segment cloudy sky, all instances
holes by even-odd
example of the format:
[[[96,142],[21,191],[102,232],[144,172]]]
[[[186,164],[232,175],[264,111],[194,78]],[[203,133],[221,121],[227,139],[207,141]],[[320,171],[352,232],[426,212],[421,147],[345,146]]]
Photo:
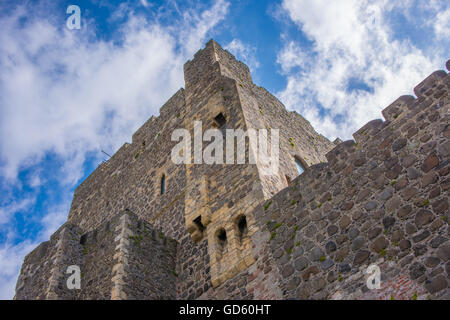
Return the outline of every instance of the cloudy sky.
[[[450,7],[447,1],[429,0],[284,0],[272,1],[260,0],[162,1],[140,0],[117,1],[97,0],[44,0],[14,1],[0,0],[0,299],[13,298],[15,282],[24,256],[41,242],[46,240],[66,220],[74,188],[106,158],[100,150],[113,154],[124,142],[130,142],[132,133],[152,115],[157,115],[160,106],[184,84],[182,65],[212,37],[249,66],[255,82],[273,93],[291,110],[297,110],[321,133],[330,138],[350,139],[353,132],[370,120],[381,117],[380,111],[399,96],[412,93],[412,88],[433,71],[445,68],[445,61],[450,58]],[[81,8],[81,30],[68,30],[66,9],[72,3]]]

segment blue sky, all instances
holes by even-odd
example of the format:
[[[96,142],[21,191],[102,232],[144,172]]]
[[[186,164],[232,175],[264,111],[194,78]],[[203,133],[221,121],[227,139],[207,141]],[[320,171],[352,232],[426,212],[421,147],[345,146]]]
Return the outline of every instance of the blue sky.
[[[434,70],[444,69],[445,61],[450,58],[450,9],[447,1],[325,0],[235,1],[227,0],[193,1],[153,1],[147,0],[107,1],[101,0],[37,1],[0,1],[0,299],[12,298],[17,277],[23,257],[41,242],[46,240],[66,220],[74,188],[93,171],[105,157],[100,150],[113,154],[123,143],[131,141],[131,134],[152,115],[157,115],[160,106],[184,84],[182,69],[184,63],[212,37],[250,67],[254,82],[272,92],[291,110],[297,110],[321,133],[330,138],[350,139],[353,132],[370,120],[381,117],[380,111],[399,96],[412,93],[412,88]],[[81,7],[81,30],[66,29],[66,9],[71,3]]]

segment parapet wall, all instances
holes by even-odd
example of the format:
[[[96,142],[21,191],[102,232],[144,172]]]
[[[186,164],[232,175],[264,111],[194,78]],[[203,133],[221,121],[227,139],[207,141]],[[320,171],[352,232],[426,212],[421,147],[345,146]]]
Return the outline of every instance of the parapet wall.
[[[444,70],[434,73],[415,88],[417,98],[402,96],[382,112],[387,121],[376,120],[370,122],[354,134],[356,141],[346,141],[337,146],[326,155],[328,163],[315,165],[294,180],[292,185],[257,207],[254,214],[270,248],[269,259],[274,259],[279,277],[279,285],[284,298],[311,299],[449,299],[448,290],[450,269],[449,214],[448,190],[450,186],[449,174],[450,170],[450,101],[449,97],[450,77]],[[366,285],[366,269],[371,264],[377,264],[381,270],[381,289],[369,290]]]

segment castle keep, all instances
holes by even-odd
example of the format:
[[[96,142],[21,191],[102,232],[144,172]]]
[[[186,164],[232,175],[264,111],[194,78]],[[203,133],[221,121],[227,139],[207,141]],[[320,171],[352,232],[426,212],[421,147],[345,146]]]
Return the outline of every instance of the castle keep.
[[[126,143],[105,163],[99,166],[75,191],[68,219],[51,237],[26,256],[17,282],[15,299],[392,299],[449,299],[450,249],[449,234],[450,140],[450,102],[449,97],[450,77],[446,71],[436,71],[413,89],[417,98],[403,95],[382,111],[385,121],[373,120],[354,133],[354,140],[333,143],[315,131],[301,115],[289,111],[270,93],[254,84],[248,68],[212,40],[184,65],[185,88],[178,91],[162,106],[158,117],[152,117],[133,135],[131,144]],[[175,129],[185,128],[194,133],[194,121],[202,121],[203,129],[279,129],[279,171],[272,175],[263,174],[263,164],[248,162],[252,148],[246,140],[245,164],[175,164],[171,159],[171,152],[177,142],[170,139]],[[374,263],[381,269],[381,288],[370,290],[366,284],[366,268]],[[81,269],[81,289],[69,289],[66,284],[69,275],[66,271],[73,264]]]

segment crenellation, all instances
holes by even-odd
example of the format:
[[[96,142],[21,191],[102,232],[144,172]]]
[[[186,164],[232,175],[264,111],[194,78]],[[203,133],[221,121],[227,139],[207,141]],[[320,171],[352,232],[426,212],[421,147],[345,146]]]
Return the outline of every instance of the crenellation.
[[[426,277],[418,267],[422,261],[405,268],[414,258],[395,269],[394,257],[404,258],[406,248],[411,248],[411,240],[403,239],[410,237],[415,244],[412,248],[419,260],[428,249],[430,255],[438,243],[447,243],[448,239],[441,238],[429,247],[420,242],[433,239],[430,231],[413,231],[411,236],[406,236],[401,227],[403,223],[384,210],[397,210],[397,208],[411,208],[410,204],[402,207],[402,201],[411,201],[418,210],[415,219],[415,224],[426,225],[431,221],[440,222],[429,210],[433,210],[439,215],[448,214],[448,198],[445,196],[430,206],[426,197],[411,198],[408,194],[421,192],[426,195],[430,192],[439,197],[439,191],[437,174],[430,171],[432,167],[437,168],[440,161],[432,151],[436,144],[432,143],[433,135],[424,130],[418,139],[411,137],[412,146],[398,133],[399,127],[394,126],[400,121],[394,121],[384,126],[378,134],[379,138],[366,140],[368,149],[378,145],[378,150],[384,150],[382,154],[370,154],[373,160],[350,165],[345,169],[334,171],[335,176],[348,175],[346,186],[348,192],[343,196],[341,192],[335,197],[327,197],[327,188],[312,187],[320,196],[311,196],[311,190],[304,185],[323,179],[325,171],[328,180],[333,173],[326,164],[309,168],[315,177],[311,180],[304,174],[297,178],[288,189],[293,189],[300,185],[304,191],[299,199],[293,192],[281,192],[271,199],[273,203],[265,214],[277,219],[277,225],[292,225],[291,214],[273,214],[271,210],[288,212],[292,210],[284,205],[290,198],[293,205],[304,207],[308,203],[313,203],[320,199],[321,206],[317,205],[306,206],[306,212],[297,223],[298,230],[305,230],[304,236],[299,238],[301,253],[311,249],[310,255],[304,255],[296,260],[294,248],[292,261],[279,254],[277,248],[289,239],[289,234],[279,233],[282,238],[277,241],[278,231],[274,237],[272,249],[278,262],[279,271],[286,280],[282,286],[287,292],[285,298],[316,299],[323,298],[372,299],[376,298],[389,299],[393,294],[396,299],[411,299],[414,294],[420,299],[433,298],[446,298],[445,293],[448,283],[442,276],[436,276],[432,268]],[[364,279],[361,272],[370,264],[367,260],[377,263],[385,275],[385,284],[380,290],[370,291],[364,286]],[[408,182],[416,186],[403,193],[404,185],[400,186],[403,175],[407,175],[403,168],[397,165],[397,157],[407,158],[419,150],[420,162],[417,156],[407,161],[401,160],[402,165],[418,164],[421,168],[414,169],[428,172],[420,179]],[[357,151],[358,147],[349,155],[343,150],[354,150],[354,143],[349,141],[338,146],[327,154],[330,164],[359,161],[360,153],[364,150]],[[412,121],[424,122],[424,120],[438,122],[443,121],[449,108],[448,103],[438,113],[432,112],[433,106],[440,103],[434,102],[430,104],[422,104],[422,109],[416,116],[406,120],[404,125]],[[379,170],[372,183],[368,179],[360,184],[370,187],[356,193],[351,191],[352,181],[358,180],[367,171]],[[328,215],[330,226],[326,228],[325,234],[312,232],[321,224],[328,225],[322,210],[327,204],[331,206],[326,211],[337,212]],[[391,290],[399,277],[408,281],[402,292]],[[345,248],[350,236],[354,239],[350,244],[355,256],[345,261],[350,252]],[[375,210],[378,202],[384,203],[371,219],[365,212]],[[378,220],[381,226],[373,236],[370,226],[376,224]],[[308,238],[323,245],[317,246],[309,245]],[[412,212],[401,209],[398,214],[405,219],[405,212]],[[443,128],[433,133],[440,138]],[[369,231],[369,238],[357,236]],[[370,243],[367,239],[374,239],[368,249],[363,248]],[[379,191],[374,194],[369,191],[374,187]],[[374,222],[361,220],[362,215]],[[393,247],[389,247],[388,237],[392,240]],[[377,180],[382,177],[385,182],[378,184]],[[355,206],[353,198],[356,194],[358,198]],[[302,277],[305,281],[299,283],[298,276]],[[380,149],[379,141],[386,141]],[[362,130],[358,130],[355,136],[360,136]],[[352,264],[361,266],[354,270]],[[290,286],[293,282],[298,283],[295,287]],[[425,130],[430,124],[420,127]],[[446,227],[439,223],[437,228]],[[267,218],[262,218],[261,223],[265,222]],[[335,233],[344,227],[340,234]],[[419,209],[427,206],[431,209]],[[272,228],[265,232],[274,232]],[[400,198],[395,194],[400,191]],[[400,251],[395,248],[400,245]],[[395,138],[386,140],[390,136]],[[383,235],[379,235],[384,228]],[[334,226],[337,220],[338,226]]]
[[[353,132],[353,136],[355,140],[358,144],[364,144],[368,141],[369,141],[371,137],[377,134],[381,129],[383,125],[383,121],[380,119],[376,119],[370,121],[354,133]]]
[[[381,111],[383,116],[386,120],[395,121],[402,118],[407,112],[410,107],[415,101],[414,97],[405,95],[400,97],[387,107]]]
[[[427,96],[431,96],[431,91],[436,87],[437,83],[441,82],[442,79],[448,79],[447,73],[445,71],[441,70],[437,70],[430,75],[426,78],[414,88],[414,92],[417,97]]]

